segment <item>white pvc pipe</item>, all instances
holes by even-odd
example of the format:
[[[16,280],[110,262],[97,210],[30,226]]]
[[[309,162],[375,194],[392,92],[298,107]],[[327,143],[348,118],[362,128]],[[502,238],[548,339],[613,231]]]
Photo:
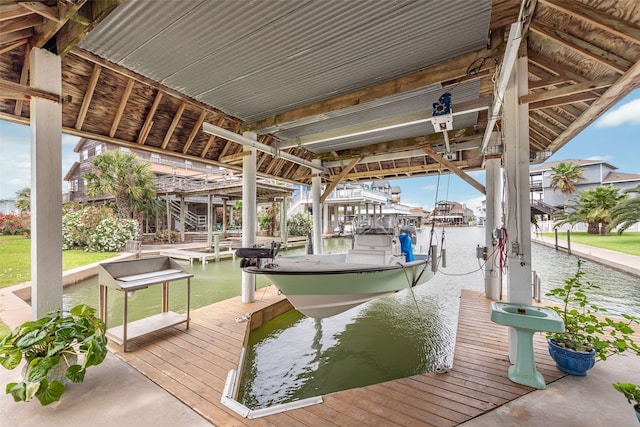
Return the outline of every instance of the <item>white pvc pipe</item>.
[[[212,134],[257,150],[273,155],[275,157],[279,157],[297,164],[322,172],[326,171],[324,167],[319,163],[313,163],[279,150],[275,147],[260,143],[255,139],[250,139],[243,135],[240,135],[209,123],[203,123],[202,128],[204,133]],[[251,134],[256,135],[252,131]]]

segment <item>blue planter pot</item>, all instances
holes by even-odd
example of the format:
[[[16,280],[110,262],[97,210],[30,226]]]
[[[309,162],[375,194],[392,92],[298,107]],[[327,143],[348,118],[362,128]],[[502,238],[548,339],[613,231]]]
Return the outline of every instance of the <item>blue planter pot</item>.
[[[552,339],[548,339],[549,352],[551,356],[556,363],[556,367],[563,372],[571,375],[580,376],[585,376],[588,370],[594,366],[595,362],[595,350],[591,350],[590,352],[582,352],[576,351],[559,346],[553,343]]]

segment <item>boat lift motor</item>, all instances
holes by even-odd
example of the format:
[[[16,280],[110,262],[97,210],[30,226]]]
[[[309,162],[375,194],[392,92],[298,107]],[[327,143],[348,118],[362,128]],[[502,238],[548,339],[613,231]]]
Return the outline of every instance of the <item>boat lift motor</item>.
[[[453,118],[451,106],[451,93],[445,92],[439,99],[437,103],[433,103],[433,108],[431,121],[434,128],[435,132],[442,132],[444,137],[446,152],[445,150],[445,155],[451,154],[451,150],[447,131],[452,130],[453,128]]]

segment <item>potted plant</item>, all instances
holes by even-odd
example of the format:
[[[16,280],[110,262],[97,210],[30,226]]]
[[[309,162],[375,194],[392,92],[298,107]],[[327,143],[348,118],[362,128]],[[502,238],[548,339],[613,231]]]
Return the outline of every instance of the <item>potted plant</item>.
[[[545,295],[560,299],[561,305],[552,307],[562,318],[565,324],[565,332],[559,333],[548,333],[549,352],[560,370],[569,374],[581,376],[586,375],[587,370],[593,367],[596,359],[605,360],[610,355],[628,350],[636,354],[640,354],[640,347],[631,339],[634,331],[630,325],[639,323],[636,317],[626,314],[622,314],[620,319],[612,319],[605,317],[599,317],[597,314],[607,312],[605,308],[597,306],[589,301],[589,291],[600,287],[588,281],[583,281],[582,260],[578,260],[576,274],[564,281],[564,286],[552,289]]]
[[[611,385],[615,388],[614,389],[622,393],[629,403],[633,405],[638,420],[640,423],[640,385],[618,382]]]
[[[10,370],[16,368],[24,358],[26,362],[23,371],[23,378],[22,382],[6,384],[6,393],[13,395],[15,401],[30,401],[35,395],[43,406],[60,399],[66,388],[63,383],[65,378],[75,382],[83,382],[87,367],[99,364],[105,359],[107,352],[104,322],[95,316],[95,310],[87,305],[81,304],[71,309],[69,313],[64,313],[60,310],[51,313],[47,316],[37,320],[25,322],[7,335],[0,342],[0,364]],[[78,363],[78,355],[84,355],[82,362]]]

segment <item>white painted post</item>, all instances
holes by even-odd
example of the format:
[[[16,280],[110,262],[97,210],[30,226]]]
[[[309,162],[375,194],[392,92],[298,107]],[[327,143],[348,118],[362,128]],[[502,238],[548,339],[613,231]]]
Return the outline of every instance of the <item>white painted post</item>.
[[[185,240],[185,230],[186,226],[185,221],[185,215],[187,207],[185,203],[184,195],[181,195],[180,198],[180,240],[183,244]]]
[[[485,245],[487,248],[487,255],[492,255],[486,260],[485,267],[485,295],[487,299],[500,300],[502,296],[502,272],[499,267],[499,263],[498,258],[500,255],[497,250],[497,242],[494,238],[493,233],[495,229],[501,227],[501,203],[502,197],[501,162],[499,158],[491,158],[485,160],[486,181],[486,212],[485,235]]]
[[[313,221],[313,237],[312,241],[314,254],[322,254],[322,207],[320,202],[321,194],[321,177],[317,171],[313,171],[314,175],[312,179],[312,199]],[[316,164],[320,164],[321,160],[315,158],[312,162]]]
[[[255,244],[257,213],[256,166],[256,149],[245,145],[243,151],[252,153],[243,158],[242,206],[242,247],[249,247]],[[249,274],[242,271],[242,294],[241,298],[243,303],[252,303],[255,299],[255,275]],[[252,132],[246,132],[242,135],[248,138],[257,141],[257,135]]]
[[[529,125],[528,104],[519,104],[520,97],[527,94],[527,59],[525,55],[517,59],[509,81],[505,95],[505,103],[503,109],[503,127],[505,134],[505,162],[507,203],[506,204],[506,226],[508,234],[508,255],[507,290],[509,302],[531,305],[532,301],[530,211],[529,154]],[[514,329],[510,328],[510,360],[515,363],[517,344],[517,337]]]
[[[61,103],[32,96],[30,103],[31,158],[31,250],[32,316],[34,320],[45,316],[48,312],[62,308],[62,158],[61,152],[62,116]],[[33,48],[30,53],[30,87],[61,95],[61,57],[40,48]]]
[[[215,219],[215,215],[212,215],[212,194],[208,194],[207,197],[207,247],[209,250],[212,246],[213,222]],[[216,258],[217,261],[217,255]]]

